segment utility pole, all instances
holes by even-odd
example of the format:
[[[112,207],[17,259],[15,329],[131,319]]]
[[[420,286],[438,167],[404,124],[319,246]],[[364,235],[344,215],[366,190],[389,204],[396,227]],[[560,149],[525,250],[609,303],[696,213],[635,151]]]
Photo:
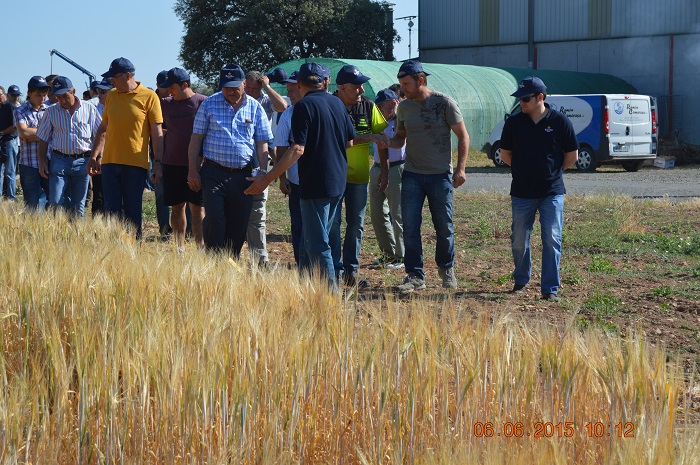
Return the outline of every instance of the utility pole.
[[[408,59],[412,59],[411,49],[411,45],[412,27],[416,24],[412,21],[418,17],[414,15],[411,16],[407,16],[396,18],[398,20],[408,20],[409,38],[409,55]]]

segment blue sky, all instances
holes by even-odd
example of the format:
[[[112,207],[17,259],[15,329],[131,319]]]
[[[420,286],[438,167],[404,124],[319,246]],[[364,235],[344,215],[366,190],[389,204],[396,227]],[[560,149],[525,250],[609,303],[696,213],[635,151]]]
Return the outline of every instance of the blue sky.
[[[178,59],[183,26],[173,11],[174,2],[169,0],[123,0],[108,3],[65,0],[59,3],[39,0],[27,7],[16,5],[16,13],[3,15],[0,30],[0,41],[3,45],[3,55],[0,62],[0,83],[5,89],[12,84],[17,84],[25,97],[27,83],[32,75],[58,74],[67,76],[81,93],[86,89],[87,77],[57,56],[50,57],[49,50],[56,49],[97,76],[107,71],[110,63],[115,58],[123,56],[133,61],[136,71],[136,79],[151,87],[155,87],[155,77],[160,70],[182,65]],[[408,59],[408,34],[407,21],[395,21],[395,27],[402,38],[401,43],[395,45],[394,54],[398,60]],[[393,0],[396,17],[418,14],[418,0]],[[418,29],[416,23],[412,36],[412,52],[417,55]]]

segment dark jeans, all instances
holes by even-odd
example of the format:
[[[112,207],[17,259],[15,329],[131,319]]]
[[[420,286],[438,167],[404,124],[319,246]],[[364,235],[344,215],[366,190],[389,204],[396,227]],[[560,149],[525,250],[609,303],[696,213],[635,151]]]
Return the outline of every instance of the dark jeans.
[[[252,205],[252,197],[243,193],[252,183],[245,178],[251,176],[251,170],[231,172],[209,164],[204,164],[200,172],[205,213],[203,224],[203,236],[206,247],[211,250],[229,250],[237,258],[245,241]]]
[[[104,209],[107,214],[115,214],[134,226],[136,230],[136,235],[139,239],[142,234],[142,216],[143,194],[146,178],[146,169],[135,166],[111,163],[102,165],[102,184],[104,200]]]
[[[18,139],[15,138],[0,142],[0,149],[5,155],[6,159],[0,166],[0,183],[2,186],[2,196],[11,200],[15,200],[16,190],[16,176],[19,148],[18,143]]]
[[[289,182],[289,185],[291,192],[289,196],[289,206],[292,242],[294,254],[295,262],[300,265],[300,250],[302,231],[302,221],[300,201],[301,199],[301,187],[297,184]]]
[[[47,204],[49,188],[49,180],[40,176],[38,168],[34,168],[29,166],[20,164],[19,166],[20,180],[25,204],[30,208],[35,209],[43,210]]]
[[[423,264],[423,254],[421,236],[422,210],[426,197],[428,203],[436,233],[436,240],[435,261],[439,268],[451,268],[454,263],[454,232],[452,216],[453,196],[452,174],[448,173],[428,175],[414,173],[404,170],[402,180],[402,189],[401,196],[405,251],[404,261],[407,275],[425,279]]]

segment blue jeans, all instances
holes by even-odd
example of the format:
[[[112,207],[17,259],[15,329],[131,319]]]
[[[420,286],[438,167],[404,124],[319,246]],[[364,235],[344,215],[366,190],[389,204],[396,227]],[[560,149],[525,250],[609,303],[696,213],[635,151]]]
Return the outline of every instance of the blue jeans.
[[[48,179],[41,177],[38,168],[34,168],[20,164],[19,166],[20,182],[22,189],[25,203],[29,208],[43,210],[47,202],[49,187]]]
[[[252,183],[245,178],[251,176],[251,171],[230,172],[215,166],[204,164],[200,172],[205,216],[203,222],[203,239],[207,248],[214,251],[228,250],[238,257],[245,241],[253,200],[252,196],[243,193]]]
[[[541,236],[542,242],[542,263],[541,290],[542,294],[557,294],[560,283],[559,266],[560,262],[563,224],[564,195],[555,195],[537,199],[528,199],[511,196],[512,212],[512,231],[511,238],[512,252],[515,268],[513,273],[514,283],[525,286],[530,280],[532,265],[530,243],[531,232],[533,228],[536,212],[540,213]]]
[[[301,187],[297,184],[290,182],[288,184],[291,191],[288,202],[289,206],[292,243],[295,261],[298,264],[300,264],[300,254],[302,230],[302,221],[300,201],[301,201]]]
[[[422,211],[425,200],[427,198],[432,220],[436,233],[436,240],[435,261],[439,268],[451,268],[454,264],[454,230],[452,217],[453,207],[453,196],[452,173],[447,173],[426,175],[411,172],[404,170],[402,180],[401,200],[405,251],[404,262],[407,274],[424,280],[423,255],[421,236]]]
[[[54,152],[49,164],[49,190],[48,203],[52,206],[56,206],[60,205],[64,207],[73,215],[84,217],[85,203],[89,181],[89,176],[87,170],[87,157],[73,158],[60,155]]]
[[[146,169],[140,167],[121,164],[111,163],[102,165],[102,184],[105,213],[117,215],[134,226],[136,230],[136,237],[141,239],[142,231],[142,216],[143,194],[146,178]]]
[[[15,199],[16,191],[16,169],[18,158],[19,149],[17,137],[0,143],[2,152],[6,155],[6,159],[0,166],[0,181],[2,196],[13,201]]]
[[[333,197],[316,199],[300,199],[302,222],[302,241],[306,255],[306,259],[302,260],[303,268],[311,271],[317,266],[323,276],[327,278],[331,288],[338,289],[334,264],[329,239],[333,221],[341,205],[342,195]]]
[[[368,194],[368,184],[357,184],[347,183],[343,197],[345,205],[346,221],[346,229],[341,258],[340,247],[340,234],[342,218],[342,202],[334,218],[330,235],[333,260],[336,274],[343,272],[349,275],[356,275],[359,267],[359,258],[364,228],[364,223]]]

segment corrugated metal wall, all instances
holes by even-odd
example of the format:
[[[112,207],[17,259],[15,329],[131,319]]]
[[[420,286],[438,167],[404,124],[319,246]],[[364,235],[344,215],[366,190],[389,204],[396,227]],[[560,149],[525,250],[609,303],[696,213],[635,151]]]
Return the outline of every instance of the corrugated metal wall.
[[[430,36],[431,43],[440,44],[441,47],[449,47],[458,44],[469,43],[474,44],[479,42],[480,26],[479,7],[477,3],[469,1],[437,0],[431,0],[431,2],[419,2],[418,22],[419,30],[419,48],[421,48],[420,38]],[[440,10],[442,14],[438,17],[427,11]]]

